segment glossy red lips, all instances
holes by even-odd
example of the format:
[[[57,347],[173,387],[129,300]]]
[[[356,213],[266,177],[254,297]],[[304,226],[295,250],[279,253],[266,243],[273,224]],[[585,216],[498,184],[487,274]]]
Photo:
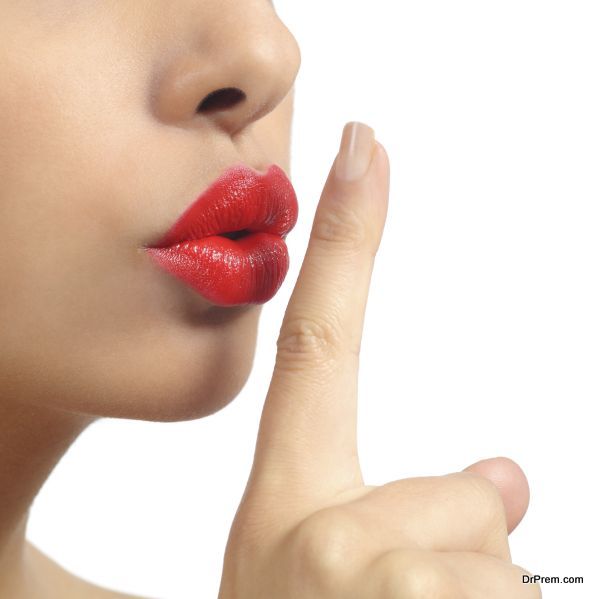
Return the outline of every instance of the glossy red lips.
[[[289,268],[289,256],[284,239],[297,222],[298,206],[295,191],[284,171],[274,163],[264,175],[241,163],[225,171],[179,218],[167,233],[154,245],[145,247],[156,264],[190,286],[213,303],[224,306],[264,303],[273,297],[282,284]]]

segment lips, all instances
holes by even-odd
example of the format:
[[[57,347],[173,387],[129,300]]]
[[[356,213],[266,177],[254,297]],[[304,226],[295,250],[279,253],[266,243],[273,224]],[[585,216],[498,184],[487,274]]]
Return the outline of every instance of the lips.
[[[155,263],[215,304],[227,306],[264,303],[273,297],[280,287],[288,271],[289,259],[285,238],[297,222],[298,206],[295,191],[285,172],[273,163],[265,173],[261,173],[243,164],[238,164],[227,170],[187,208],[168,231],[156,243],[144,247]]]

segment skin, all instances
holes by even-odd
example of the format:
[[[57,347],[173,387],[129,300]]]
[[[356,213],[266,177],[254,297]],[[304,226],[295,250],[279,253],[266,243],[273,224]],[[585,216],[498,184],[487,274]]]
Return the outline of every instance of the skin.
[[[166,230],[189,204],[226,168],[240,160],[261,170],[276,162],[290,175],[290,140],[294,82],[300,66],[299,46],[268,0],[145,0],[142,12],[139,1],[0,0],[0,273],[0,597],[36,599],[126,597],[90,584],[61,568],[24,539],[30,503],[67,448],[90,423],[103,416],[174,422],[211,415],[235,398],[247,380],[253,361],[260,305],[223,308],[214,305],[154,266],[141,248]],[[440,565],[438,548],[458,531],[434,525],[424,499],[451,494],[464,532],[452,545],[473,553],[457,555],[452,570],[474,599],[483,580],[513,580],[506,536],[524,515],[529,497],[526,478],[514,462],[501,458],[472,465],[468,473],[395,482],[382,492],[363,485],[355,453],[355,379],[358,353],[350,351],[360,337],[370,271],[385,219],[390,169],[384,149],[378,143],[369,176],[351,184],[329,177],[317,213],[305,262],[282,326],[276,367],[261,422],[255,462],[246,494],[233,523],[225,559],[220,599],[271,597],[344,597],[349,579],[336,555],[350,555],[371,572],[361,597],[401,596],[412,599]],[[195,111],[207,94],[224,87],[238,87],[246,100],[213,113]],[[420,546],[417,563],[403,555],[398,582],[389,571],[393,558],[373,562],[377,554]],[[364,536],[368,523],[370,543],[353,545],[345,530]],[[536,591],[508,588],[516,599],[537,597]],[[402,590],[403,595],[381,595],[382,585]],[[342,329],[315,327],[314,323],[334,323]],[[473,500],[483,517],[472,519]],[[329,401],[319,404],[315,388]],[[276,550],[278,561],[267,559]]]

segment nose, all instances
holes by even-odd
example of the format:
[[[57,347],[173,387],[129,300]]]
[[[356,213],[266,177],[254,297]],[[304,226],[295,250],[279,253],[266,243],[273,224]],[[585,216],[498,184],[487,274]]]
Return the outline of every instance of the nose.
[[[261,1],[218,0],[214,2],[194,3],[198,7],[204,7],[206,12],[199,8],[183,39],[191,41],[179,45],[175,55],[167,59],[152,94],[152,105],[155,116],[164,123],[186,127],[214,126],[234,135],[273,110],[285,97],[291,89],[300,67],[301,57],[299,46],[295,38],[279,18],[270,2]]]

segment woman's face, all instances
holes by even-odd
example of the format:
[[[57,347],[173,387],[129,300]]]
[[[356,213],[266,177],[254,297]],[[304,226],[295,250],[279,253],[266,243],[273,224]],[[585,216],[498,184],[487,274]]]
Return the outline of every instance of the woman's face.
[[[180,420],[211,414],[235,397],[246,381],[252,365],[260,305],[225,307],[213,304],[174,277],[157,268],[141,248],[167,231],[187,206],[229,166],[241,162],[263,171],[274,162],[288,172],[293,84],[300,65],[299,46],[268,0],[21,0],[0,2],[0,376],[2,401],[28,402],[96,415],[159,420]],[[196,111],[207,94],[223,88],[238,88],[247,96],[243,102],[218,105],[214,111]]]

